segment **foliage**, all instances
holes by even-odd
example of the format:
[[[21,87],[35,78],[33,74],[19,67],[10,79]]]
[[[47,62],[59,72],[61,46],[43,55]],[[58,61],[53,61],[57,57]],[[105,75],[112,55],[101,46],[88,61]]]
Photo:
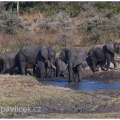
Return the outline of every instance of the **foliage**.
[[[32,13],[36,12],[34,11],[39,11],[44,14],[50,16],[60,12],[62,10],[67,12],[70,16],[70,17],[74,17],[78,15],[79,15],[79,14],[82,9],[82,8],[81,4],[78,4],[78,2],[21,2],[20,5],[20,9],[23,11],[25,11],[31,14]]]
[[[83,22],[78,25],[78,30],[81,30],[89,35],[90,35],[90,37],[89,41],[92,45],[93,43],[96,44],[98,42],[105,40],[105,41],[109,39],[110,35],[109,37],[110,31],[111,33],[113,29],[113,25],[112,21],[106,18],[95,18],[91,19],[87,19],[87,20]]]
[[[100,10],[107,9],[111,10],[110,15],[113,15],[119,13],[120,9],[120,3],[118,2],[115,3],[115,5],[111,5],[111,3],[109,2],[97,2],[93,5],[96,7],[98,7],[96,8]]]
[[[18,20],[19,22],[16,12],[4,12],[0,14],[0,31],[3,31],[7,33],[12,34],[17,33],[19,25]]]
[[[120,3],[112,1],[113,2],[61,2],[47,2],[43,1],[31,2],[24,2],[20,1],[19,4],[20,12],[20,16],[18,17],[16,10],[16,2],[11,2],[6,2],[5,5],[5,9],[4,6],[4,2],[1,6],[0,11],[0,33],[8,34],[8,35],[12,34],[16,40],[12,40],[6,37],[6,39],[2,36],[0,40],[4,39],[6,45],[11,42],[17,42],[13,44],[12,43],[11,49],[13,50],[17,50],[21,47],[21,43],[29,43],[29,45],[48,45],[53,47],[59,52],[60,48],[65,47],[76,45],[77,46],[84,46],[91,45],[99,43],[103,43],[105,42],[110,38],[114,38],[115,40],[119,40],[120,36],[120,24],[119,20],[120,16],[119,12],[120,10]],[[13,7],[11,11],[11,9],[6,9],[6,5],[9,8],[9,6],[13,3]],[[58,46],[58,49],[54,47]],[[76,25],[77,27],[79,29],[76,29]],[[20,35],[20,40],[19,38]]]
[[[95,3],[95,7],[97,7],[99,9],[103,9],[108,8],[106,9],[111,9],[113,7],[107,2],[97,2]]]

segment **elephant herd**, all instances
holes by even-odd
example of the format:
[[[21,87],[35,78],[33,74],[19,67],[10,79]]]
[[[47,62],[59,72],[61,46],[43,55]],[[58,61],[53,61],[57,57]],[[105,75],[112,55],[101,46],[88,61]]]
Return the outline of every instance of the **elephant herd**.
[[[39,72],[39,76],[37,77],[43,78],[50,77],[53,72],[53,76],[58,77],[62,76],[61,75],[65,76],[66,75],[67,77],[67,71],[68,73],[69,82],[75,82],[77,78],[78,82],[81,82],[82,78],[81,71],[82,73],[81,66],[84,60],[85,61],[88,63],[92,62],[91,63],[93,68],[93,72],[97,72],[99,67],[100,63],[105,63],[106,67],[105,66],[104,70],[108,70],[110,67],[110,62],[112,62],[114,66],[115,70],[117,68],[115,59],[114,58],[114,54],[116,53],[120,54],[120,43],[118,43],[113,41],[109,41],[105,44],[101,45],[96,45],[91,48],[87,54],[87,51],[83,48],[69,48],[71,49],[66,48],[62,49],[60,53],[58,58],[55,58],[56,54],[55,50],[52,48],[48,46],[41,46],[37,47],[29,46],[23,46],[18,52],[10,51],[6,52],[0,56],[0,73],[3,74],[8,73],[6,72],[11,72],[11,68],[17,68],[19,72],[18,73],[22,75],[26,75],[27,74],[27,70],[30,66],[32,68],[33,72],[34,75],[37,68]]]

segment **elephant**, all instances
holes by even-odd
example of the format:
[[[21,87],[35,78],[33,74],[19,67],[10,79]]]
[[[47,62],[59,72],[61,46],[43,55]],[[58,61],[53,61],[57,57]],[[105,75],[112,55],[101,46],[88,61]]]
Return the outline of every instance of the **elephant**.
[[[14,69],[13,71],[13,68],[18,67],[18,52],[10,51],[8,51],[6,52],[0,56],[0,73],[2,74],[6,74],[4,73],[8,72],[12,74],[14,73],[12,72],[16,72],[20,73],[18,71]]]
[[[46,65],[47,61],[49,61],[51,66],[55,69],[56,69],[55,64],[54,66],[55,62],[55,57],[56,53],[54,49],[48,46],[40,46],[36,47],[30,46],[24,46],[19,50],[18,54],[18,58],[19,62],[20,71],[22,75],[26,75],[27,73],[27,66],[28,64],[34,66],[36,66],[37,63],[39,70],[39,77],[42,78],[46,77],[47,75],[47,68],[48,66]]]
[[[101,68],[101,70],[105,70],[106,62],[105,60],[101,61],[97,61],[96,65],[96,69],[98,72]],[[89,55],[88,57],[87,55],[86,62],[89,68],[92,72],[94,71],[92,61]],[[99,68],[100,68],[100,69],[99,70]]]
[[[120,54],[120,43],[118,43],[113,41],[110,41],[106,42],[106,44],[100,45],[96,45],[92,47],[89,51],[88,55],[91,59],[91,60],[93,67],[93,72],[97,72],[98,71],[98,67],[97,66],[98,62],[104,62],[102,63],[106,62],[106,65],[105,70],[107,71],[110,67],[110,62],[112,62],[114,66],[114,69],[118,69],[117,68],[116,62],[114,58],[114,54],[116,53]]]
[[[69,83],[74,82],[75,82],[77,75],[78,77],[78,82],[81,82],[82,80],[81,71],[82,73],[81,68],[81,66],[82,62],[86,60],[87,55],[87,51],[83,48],[71,48],[69,49],[65,48],[60,52],[59,57],[65,64],[68,64],[69,81]]]
[[[57,58],[55,60],[56,74],[56,76],[59,77],[61,76],[66,77],[67,75],[67,66],[61,59]]]

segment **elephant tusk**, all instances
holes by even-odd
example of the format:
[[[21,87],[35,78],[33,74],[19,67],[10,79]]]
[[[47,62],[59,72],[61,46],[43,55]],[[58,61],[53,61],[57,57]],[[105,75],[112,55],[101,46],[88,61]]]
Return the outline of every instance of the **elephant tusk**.
[[[72,67],[76,67],[76,65],[75,65]]]
[[[65,67],[65,70],[68,66],[68,63]]]
[[[57,68],[51,63],[52,67],[55,69]]]

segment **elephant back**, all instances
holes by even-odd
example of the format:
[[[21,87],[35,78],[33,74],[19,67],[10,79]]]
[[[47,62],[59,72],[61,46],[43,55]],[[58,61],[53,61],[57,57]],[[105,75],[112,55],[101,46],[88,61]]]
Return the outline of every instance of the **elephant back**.
[[[84,61],[86,60],[87,54],[86,50],[83,48],[71,48],[69,51],[69,61],[71,58],[72,57],[75,57],[71,59],[73,59],[74,65],[75,66],[80,64]]]
[[[100,61],[101,61],[105,59],[104,46],[106,45],[102,44],[104,45],[96,45],[92,47],[94,48],[91,48],[90,53],[90,57],[93,57],[95,60]]]

